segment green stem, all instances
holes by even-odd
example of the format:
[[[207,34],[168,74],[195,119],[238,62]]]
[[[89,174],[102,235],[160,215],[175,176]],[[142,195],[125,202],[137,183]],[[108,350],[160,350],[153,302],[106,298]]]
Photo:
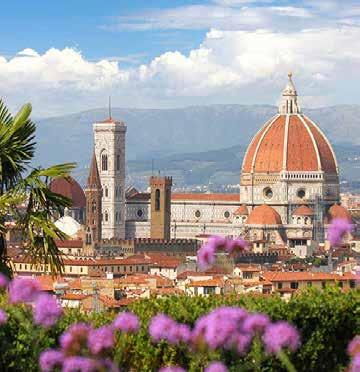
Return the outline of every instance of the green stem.
[[[277,354],[278,359],[282,362],[283,366],[287,369],[288,372],[296,372],[296,370],[294,366],[291,362],[290,360],[284,351],[280,350]]]

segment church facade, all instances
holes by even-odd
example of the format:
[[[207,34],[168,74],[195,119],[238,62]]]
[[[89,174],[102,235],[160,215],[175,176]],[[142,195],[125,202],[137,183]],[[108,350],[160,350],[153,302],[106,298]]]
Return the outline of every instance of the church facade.
[[[92,168],[97,167],[102,196],[101,201],[101,215],[96,218],[92,215],[91,221],[101,221],[102,239],[124,239],[143,238],[166,239],[191,239],[214,235],[237,237],[241,236],[250,241],[266,241],[273,244],[287,245],[291,247],[308,245],[312,242],[323,242],[328,224],[335,218],[339,217],[351,220],[349,212],[339,204],[339,170],[335,154],[331,145],[321,129],[309,118],[303,114],[298,103],[298,96],[290,73],[279,106],[278,114],[268,120],[255,135],[249,145],[241,166],[240,183],[240,193],[233,194],[205,193],[171,193],[172,179],[167,177],[152,177],[149,182],[151,192],[139,192],[132,187],[125,188],[125,144],[126,124],[111,119],[93,124],[95,149]],[[90,208],[93,202],[88,200],[86,208]],[[92,231],[100,231],[91,226]]]

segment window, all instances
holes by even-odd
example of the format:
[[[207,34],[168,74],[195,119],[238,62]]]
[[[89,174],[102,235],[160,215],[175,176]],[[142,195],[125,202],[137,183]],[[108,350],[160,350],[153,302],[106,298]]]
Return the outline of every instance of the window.
[[[132,266],[128,267],[130,268],[130,272],[132,272]]]
[[[283,285],[282,287],[282,282],[281,282],[279,283],[278,284],[278,289],[282,289]]]
[[[264,197],[267,199],[271,199],[273,196],[273,192],[271,188],[270,187],[266,187],[263,192],[264,193]]]
[[[105,197],[108,197],[108,193],[109,195],[108,191],[108,187],[105,187]]]
[[[243,274],[243,278],[246,279],[252,279],[253,277],[253,273],[249,272],[244,272]]]
[[[106,210],[105,212],[105,222],[108,222],[109,218],[108,212]]]
[[[204,287],[204,294],[215,294],[215,287]]]
[[[155,211],[159,211],[160,209],[160,190],[158,189],[156,189],[155,194]]]
[[[83,272],[83,268],[81,266],[80,270],[81,274]]]
[[[291,282],[290,285],[291,289],[298,289],[298,282]]]
[[[103,171],[107,171],[108,169],[108,157],[106,153],[103,153],[101,156],[101,170]]]
[[[225,211],[224,214],[224,216],[225,218],[229,218],[230,216],[230,212],[229,211]]]
[[[339,287],[342,288],[343,288],[343,282],[341,281],[339,281],[338,284]]]
[[[200,210],[196,210],[195,212],[195,216],[196,218],[200,218],[201,217],[201,213]]]
[[[94,213],[96,212],[96,202],[94,199],[92,202],[92,209],[91,207],[92,213]]]
[[[119,171],[120,169],[120,155],[117,155],[116,158],[116,170]]]
[[[354,289],[356,287],[356,283],[355,280],[350,280],[349,284],[350,288]]]
[[[143,215],[143,210],[142,209],[138,209],[137,211],[137,215],[140,219]]]
[[[144,266],[142,266],[141,270],[144,271]]]
[[[297,197],[301,199],[302,199],[304,198],[306,194],[304,189],[299,189],[297,192]]]
[[[312,282],[307,282],[307,287],[312,287]]]
[[[324,289],[326,287],[326,283],[324,280],[322,283],[322,288]]]

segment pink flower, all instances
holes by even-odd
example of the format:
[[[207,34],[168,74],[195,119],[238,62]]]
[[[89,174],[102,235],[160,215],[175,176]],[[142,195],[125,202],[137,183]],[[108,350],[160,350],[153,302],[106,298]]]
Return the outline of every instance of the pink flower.
[[[6,288],[8,286],[9,280],[3,273],[0,273],[0,288]]]
[[[351,361],[349,372],[359,372],[360,370],[360,353],[354,356],[354,357]]]
[[[6,323],[7,319],[7,315],[5,311],[1,309],[0,310],[0,326]]]
[[[253,335],[257,333],[262,333],[268,325],[270,322],[270,320],[268,316],[264,314],[259,313],[255,313],[253,314],[249,314],[249,316],[245,319],[242,330],[246,333]]]
[[[134,314],[130,312],[124,312],[120,314],[115,318],[113,325],[116,330],[127,333],[137,333],[140,327],[140,323],[138,317]]]
[[[205,244],[198,250],[197,257],[198,267],[199,265],[200,270],[205,270],[210,266],[211,266],[215,263],[216,257],[216,246],[213,244]]]
[[[97,355],[106,350],[113,348],[114,344],[114,336],[113,327],[105,325],[97,329],[90,330],[88,336],[88,345],[89,349],[93,355]]]
[[[87,343],[88,335],[91,329],[90,325],[83,323],[77,323],[70,326],[60,337],[60,345],[63,350],[67,353],[71,353],[75,354],[79,352]]]
[[[51,372],[55,370],[56,368],[60,368],[62,365],[64,358],[64,356],[62,352],[57,350],[49,349],[44,351],[43,351],[40,356],[39,362],[41,371],[44,372]]]
[[[62,309],[55,298],[53,296],[46,294],[41,294],[36,300],[35,305],[33,311],[34,320],[37,325],[41,325],[46,328],[53,326],[57,322],[60,317],[62,313]]]
[[[34,301],[41,291],[41,287],[39,282],[35,279],[21,278],[17,277],[10,282],[9,289],[9,293],[10,303],[30,302]]]
[[[327,238],[330,241],[331,245],[335,247],[340,245],[344,236],[348,233],[349,233],[353,232],[354,228],[353,224],[349,223],[349,221],[345,219],[339,218],[335,218],[329,226]]]
[[[63,365],[62,372],[96,372],[101,370],[101,366],[100,362],[90,358],[79,356],[71,356],[73,357],[69,357],[64,360]]]
[[[347,351],[350,356],[355,356],[356,354],[360,354],[360,335],[356,335],[349,344],[347,350]]]
[[[151,319],[149,326],[149,332],[151,337],[154,342],[158,342],[162,340],[165,340],[171,344],[175,345],[181,342],[188,342],[191,337],[191,330],[187,325],[178,323],[171,318],[164,314],[158,314]]]
[[[281,321],[268,325],[262,338],[266,349],[267,353],[272,354],[276,354],[284,348],[288,348],[293,351],[294,351],[299,347],[300,343],[300,337],[298,331],[292,326],[288,323],[284,321]]]
[[[226,366],[223,363],[216,361],[211,363],[205,368],[204,372],[227,372],[228,370]]]

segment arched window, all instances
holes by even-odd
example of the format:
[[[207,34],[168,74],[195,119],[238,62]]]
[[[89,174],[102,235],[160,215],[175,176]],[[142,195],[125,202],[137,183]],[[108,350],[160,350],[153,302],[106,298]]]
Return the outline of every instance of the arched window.
[[[87,228],[86,239],[86,244],[89,244],[87,245],[91,244],[91,232],[89,227]]]
[[[108,197],[108,187],[105,187],[105,197]]]
[[[159,211],[160,209],[160,190],[158,189],[156,189],[155,194],[155,211]]]
[[[107,171],[108,169],[108,157],[106,153],[104,151],[101,156],[101,170],[103,171]]]
[[[301,217],[298,217],[297,220],[297,224],[301,224]]]
[[[91,206],[92,213],[95,213],[96,211],[96,202],[94,199],[92,202],[92,208]]]
[[[116,155],[116,170],[119,171],[120,171],[120,155]]]
[[[105,211],[105,222],[108,222],[109,218],[108,211]]]

